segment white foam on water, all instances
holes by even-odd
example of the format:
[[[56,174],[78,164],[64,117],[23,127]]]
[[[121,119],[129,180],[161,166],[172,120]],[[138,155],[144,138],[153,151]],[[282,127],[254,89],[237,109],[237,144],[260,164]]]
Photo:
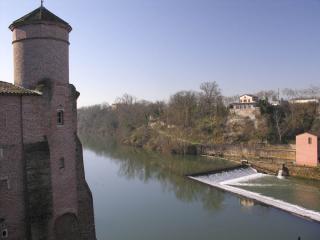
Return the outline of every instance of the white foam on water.
[[[233,183],[229,185],[236,186],[241,186],[256,187],[269,187],[276,186],[275,184],[268,184],[252,183]],[[278,186],[280,185],[276,185]]]
[[[232,179],[220,182],[220,184],[225,185],[231,185],[241,182],[249,181],[252,180],[266,176],[266,174],[258,173],[254,173],[256,174],[252,174],[245,176]]]
[[[265,196],[259,193],[253,192],[235,187],[237,185],[244,186],[240,184],[249,184],[247,183],[241,183],[243,182],[267,176],[269,175],[258,173],[252,168],[247,168],[243,169],[240,169],[214,174],[195,177],[188,177],[190,178],[215,187],[220,189],[234,193],[270,206],[272,206],[290,213],[298,216],[320,222],[320,212],[315,211],[307,209],[297,205],[293,204],[277,199],[271,197]]]

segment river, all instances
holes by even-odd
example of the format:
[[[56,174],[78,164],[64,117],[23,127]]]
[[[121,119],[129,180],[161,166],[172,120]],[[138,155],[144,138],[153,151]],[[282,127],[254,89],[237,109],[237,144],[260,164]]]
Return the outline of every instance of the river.
[[[166,239],[187,240],[191,239],[206,240],[218,239],[237,240],[268,240],[272,239],[281,240],[296,240],[300,236],[302,240],[320,240],[320,224],[300,218],[270,207],[257,204],[238,197],[230,193],[224,192],[186,178],[185,174],[210,170],[233,165],[233,163],[222,159],[215,160],[192,156],[184,157],[158,154],[128,147],[121,147],[111,143],[104,143],[92,141],[84,141],[84,158],[87,180],[93,193],[97,236],[99,240],[161,240]],[[316,210],[320,204],[320,198],[311,203]],[[318,198],[319,189],[313,184],[316,191],[314,198]]]

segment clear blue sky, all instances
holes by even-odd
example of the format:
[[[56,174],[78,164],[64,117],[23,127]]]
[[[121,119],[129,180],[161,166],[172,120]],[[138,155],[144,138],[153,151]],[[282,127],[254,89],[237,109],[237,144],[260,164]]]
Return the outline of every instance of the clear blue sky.
[[[153,100],[164,100],[177,91],[182,90],[197,90],[201,82],[210,81],[217,81],[225,95],[230,95],[247,92],[253,92],[264,89],[274,89],[287,87],[302,88],[320,84],[320,0],[98,0],[94,1],[74,0],[45,0],[45,7],[72,25],[70,53],[70,80],[81,93],[79,104],[81,106],[104,102],[112,103],[116,98],[124,93],[132,94],[140,99]],[[0,0],[0,80],[13,82],[11,35],[8,27],[11,22],[31,11],[40,5],[40,0]]]

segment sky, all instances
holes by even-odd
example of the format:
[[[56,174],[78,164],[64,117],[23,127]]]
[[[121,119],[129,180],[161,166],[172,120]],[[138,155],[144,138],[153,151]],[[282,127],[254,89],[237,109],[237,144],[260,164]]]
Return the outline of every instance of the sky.
[[[70,81],[81,93],[78,104],[84,106],[107,102],[111,104],[119,97],[126,93],[148,101],[166,100],[177,91],[186,90],[198,90],[202,82],[216,81],[225,96],[246,93],[253,93],[261,90],[291,88],[306,88],[312,85],[320,85],[320,0],[98,0],[94,1],[74,0],[44,0],[45,7],[69,23],[73,28],[70,37]],[[40,0],[0,0],[0,81],[13,82],[12,36],[8,26],[15,20],[40,6]]]

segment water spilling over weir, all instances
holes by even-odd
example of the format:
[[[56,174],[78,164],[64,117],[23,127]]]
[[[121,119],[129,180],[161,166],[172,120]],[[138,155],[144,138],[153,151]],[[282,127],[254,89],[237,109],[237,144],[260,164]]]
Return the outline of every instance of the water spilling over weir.
[[[238,167],[231,169],[224,169],[222,170],[204,174],[200,174],[190,175],[189,178],[232,193],[251,199],[256,201],[282,210],[295,215],[315,221],[320,222],[320,212],[315,211],[307,209],[297,205],[293,204],[277,199],[254,192],[239,188],[238,186],[247,185],[251,183],[245,183],[248,181],[264,177],[269,175],[259,173],[254,169],[250,167],[245,166],[243,167]]]

